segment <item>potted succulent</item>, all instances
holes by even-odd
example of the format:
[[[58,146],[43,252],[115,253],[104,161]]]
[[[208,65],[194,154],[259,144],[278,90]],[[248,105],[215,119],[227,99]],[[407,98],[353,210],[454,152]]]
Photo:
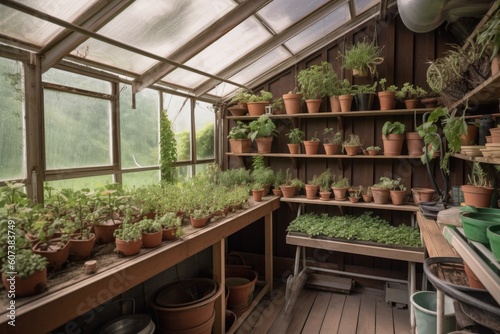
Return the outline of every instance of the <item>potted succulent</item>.
[[[352,187],[348,189],[348,194],[349,194],[348,198],[351,203],[357,203],[361,199],[361,195],[363,190],[363,188],[361,185],[357,187]]]
[[[157,247],[161,245],[162,239],[162,227],[161,223],[155,220],[149,219],[144,219],[137,223],[140,226],[142,234],[142,247],[147,248],[152,248]]]
[[[320,142],[319,138],[317,136],[317,132],[315,132],[315,134],[308,140],[304,140],[304,144],[305,150],[306,155],[313,155],[317,154]]]
[[[358,151],[362,147],[362,143],[360,138],[358,135],[350,134],[347,138],[343,143],[342,146],[348,156],[353,156],[357,155]]]
[[[392,122],[388,121],[383,124],[382,130],[382,137],[384,149],[384,156],[397,156],[401,154],[403,143],[405,136],[404,136],[406,128],[405,125],[397,121]]]
[[[419,99],[425,96],[428,93],[424,89],[418,86],[414,86],[408,82],[405,82],[400,90],[396,92],[396,98],[401,101],[405,102],[406,109],[416,109]]]
[[[47,278],[47,269],[46,269],[48,262],[46,258],[37,254],[34,254],[30,249],[16,249],[15,261],[13,264],[8,262],[6,256],[2,266],[2,281],[7,291],[11,291],[11,286],[14,286],[15,294],[16,297],[24,297],[38,294],[46,290]]]
[[[249,125],[240,121],[237,121],[235,126],[231,128],[227,137],[229,140],[231,151],[233,154],[237,154],[250,152],[251,145],[251,141],[248,137],[249,131],[250,133]]]
[[[156,219],[158,223],[162,225],[162,240],[173,240],[177,237],[180,237],[182,234],[182,229],[180,228],[182,224],[181,218],[172,212],[168,212],[161,216]]]
[[[491,186],[486,174],[482,168],[479,162],[475,161],[474,160],[471,174],[468,177],[468,184],[462,185],[462,189],[464,196],[464,200],[466,205],[470,205],[476,207],[490,207],[492,195],[494,190]]]
[[[323,200],[329,200],[331,193],[331,186],[333,179],[333,177],[330,171],[330,169],[326,169],[323,173],[318,176],[317,181],[319,187],[320,199]]]
[[[377,81],[372,85],[368,84],[364,85],[352,85],[352,91],[357,107],[358,111],[366,111],[371,110],[376,91]]]
[[[390,197],[393,205],[402,205],[405,197],[407,188],[405,187],[403,183],[401,183],[401,178],[399,178],[395,180],[392,180],[392,187],[390,190]]]
[[[350,184],[349,179],[344,177],[341,175],[337,176],[339,177],[333,177],[333,181],[331,185],[331,187],[333,191],[335,200],[342,201],[346,200],[346,195],[348,188],[349,190]]]
[[[326,155],[335,155],[338,151],[341,146],[342,142],[342,134],[340,131],[336,131],[332,128],[325,128],[323,132],[323,144],[325,151]]]
[[[278,131],[274,122],[270,119],[268,115],[262,115],[257,119],[252,121],[249,125],[250,133],[249,131],[248,137],[253,141],[257,142],[258,153],[270,153],[272,144],[273,136],[277,136]]]
[[[305,135],[303,131],[298,128],[293,128],[285,135],[287,136],[289,140],[288,147],[291,154],[298,154],[300,149],[300,144],[304,141],[304,137]]]
[[[252,188],[251,188],[254,201],[257,202],[261,202],[262,200],[263,195],[264,191],[264,187],[262,183],[258,182],[255,182],[252,186]]]
[[[116,251],[123,256],[128,256],[135,255],[139,253],[142,245],[142,233],[141,228],[139,224],[132,224],[127,221],[125,221],[120,227],[113,232],[115,239]]]
[[[378,93],[378,96],[380,104],[380,110],[390,110],[394,108],[396,93],[398,89],[398,87],[394,85],[391,85],[387,87],[385,85],[387,81],[387,79],[385,78],[381,78],[378,83],[379,84],[381,89]]]
[[[297,88],[293,91],[289,91],[287,94],[283,94],[282,96],[285,107],[285,110],[286,114],[297,114],[301,112],[302,100],[303,96],[299,91],[298,93]]]
[[[374,156],[378,154],[380,152],[381,148],[377,146],[368,146],[364,151],[369,155]]]
[[[327,93],[325,89],[325,82],[327,77],[326,73],[331,69],[331,65],[325,61],[320,65],[313,65],[306,69],[299,71],[297,78],[300,90],[306,103],[308,112],[311,113],[318,113],[323,98]]]
[[[376,204],[387,204],[390,196],[390,191],[393,187],[393,183],[394,184],[393,180],[388,177],[381,177],[379,182],[375,184],[371,187],[371,191],[373,196],[373,199]]]
[[[339,95],[338,99],[339,99],[340,106],[341,112],[347,112],[351,111],[352,105],[353,96],[352,93],[352,87],[350,83],[347,79],[345,79],[340,82]]]
[[[342,68],[352,70],[354,76],[364,77],[369,74],[373,77],[377,74],[376,66],[381,64],[383,62],[384,58],[380,56],[383,48],[376,45],[372,42],[370,43],[365,40],[360,41],[353,45],[345,51],[343,55],[339,50],[339,56],[342,60]]]
[[[265,107],[269,105],[273,97],[272,93],[269,92],[264,90],[261,90],[259,94],[252,94],[248,99],[247,104],[249,115],[254,116],[259,116],[265,114]]]

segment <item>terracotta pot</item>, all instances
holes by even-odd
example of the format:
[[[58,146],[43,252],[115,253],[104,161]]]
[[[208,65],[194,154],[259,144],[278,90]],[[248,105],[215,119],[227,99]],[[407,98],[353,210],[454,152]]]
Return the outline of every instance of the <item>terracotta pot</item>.
[[[462,135],[461,138],[461,143],[463,146],[474,145],[478,142],[477,139],[479,128],[476,126],[472,124],[468,124],[467,127],[466,135]]]
[[[424,104],[426,108],[434,109],[437,107],[438,101],[437,97],[433,97],[429,98],[423,99],[422,98],[421,103]]]
[[[374,156],[378,155],[378,152],[380,151],[376,150],[367,150],[365,151],[369,154],[367,155]]]
[[[332,187],[332,188],[334,195],[334,199],[338,201],[342,201],[346,200],[346,195],[348,188],[342,188]]]
[[[338,96],[330,96],[329,98],[331,107],[331,111],[334,112],[341,112],[340,102]]]
[[[204,218],[198,218],[200,219],[194,218],[190,218],[190,222],[192,226],[196,228],[200,228],[205,226],[208,220],[208,217]]]
[[[353,96],[351,95],[340,95],[339,98],[341,110],[341,112],[347,112],[351,111]]]
[[[156,232],[150,233],[142,233],[142,247],[147,248],[152,248],[157,247],[161,245],[163,232],[162,233],[162,230]]]
[[[283,197],[286,198],[290,198],[294,197],[297,190],[297,187],[295,186],[285,185],[281,185],[280,188],[282,192]]]
[[[319,188],[319,186],[310,184],[306,184],[305,186],[306,198],[309,199],[316,199]]]
[[[116,238],[115,241],[116,249],[117,253],[121,254],[123,256],[130,256],[135,255],[139,253],[142,245],[142,241],[141,239],[133,241],[125,241],[118,238]]]
[[[500,56],[498,53],[493,59],[491,63],[491,68],[492,76],[493,76],[500,71]]]
[[[172,227],[174,228],[163,228],[162,231],[162,240],[174,240],[178,237],[176,237],[177,227]]]
[[[286,114],[297,114],[301,112],[302,100],[302,95],[300,94],[284,94],[282,97],[284,102]]]
[[[263,154],[267,153],[271,153],[271,152],[273,137],[257,137],[259,138],[255,138],[255,140],[257,144],[258,153],[263,153]]]
[[[479,208],[485,208],[490,207],[492,197],[494,189],[490,187],[478,187],[471,185],[462,185],[462,191],[464,195],[464,201],[466,205],[470,205]]]
[[[401,134],[390,134],[386,136],[382,135],[383,144],[384,156],[396,156],[401,155],[402,148],[405,135]]]
[[[278,197],[282,197],[282,191],[279,189],[272,189],[273,195]]]
[[[238,105],[236,106],[234,106],[227,108],[231,115],[234,116],[241,116],[245,115],[248,111],[248,109],[246,108],[242,108]]]
[[[380,91],[382,92],[378,92],[378,96],[380,104],[380,110],[392,110],[394,105],[395,97],[395,92],[387,91]]]
[[[373,200],[373,196],[371,195],[362,195],[363,201],[366,203],[371,203]]]
[[[96,241],[96,237],[94,233],[89,233],[89,239],[79,239],[81,234],[73,234],[69,240],[69,258],[72,260],[83,260],[89,258],[91,254]]]
[[[287,145],[289,149],[291,155],[292,154],[299,154],[300,146],[301,145],[297,143],[297,144],[288,143]]]
[[[319,192],[320,196],[320,200],[322,200],[326,201],[330,199],[331,193],[332,192],[328,191],[326,192]]]
[[[226,306],[231,310],[238,316],[244,313],[249,307],[253,300],[255,286],[258,276],[258,272],[242,267],[226,267],[225,278],[226,276],[226,284],[229,289],[228,305]]]
[[[319,113],[319,111],[321,104],[322,100],[320,99],[307,99],[309,100],[305,100],[308,113]]]
[[[122,221],[116,220],[110,221],[112,220],[108,220],[104,222],[102,222],[94,225],[94,230],[96,237],[96,242],[104,244],[114,242],[115,238],[113,234],[115,230],[119,228],[122,223]]]
[[[269,105],[271,103],[267,102],[248,102],[247,105],[248,111],[250,116],[259,116],[264,114],[265,112],[265,107]]]
[[[337,154],[339,149],[341,145],[339,144],[325,143],[323,144],[325,151],[325,153],[328,155],[333,155]]]
[[[352,203],[358,203],[360,199],[360,197],[348,197],[349,201]]]
[[[413,198],[416,205],[417,205],[421,202],[428,202],[432,201],[435,191],[434,189],[426,188],[413,188],[412,191]]]
[[[402,205],[405,197],[406,195],[406,191],[400,190],[390,190],[390,197],[393,205]]]
[[[407,132],[405,136],[406,136],[406,141],[408,150],[408,154],[411,156],[421,156],[423,153],[424,142],[422,138],[419,136],[418,132]]]
[[[415,109],[417,108],[418,100],[416,99],[405,99],[404,101],[406,109]]]
[[[470,268],[464,260],[464,270],[468,279],[469,285],[472,288],[481,289],[485,290],[485,288],[477,276]]]
[[[25,297],[35,295],[45,291],[47,282],[47,269],[43,268],[42,270],[35,271],[33,274],[25,278],[21,278],[17,275],[14,276],[15,292],[16,297]],[[7,281],[7,276],[2,272],[2,280],[5,287],[8,292],[11,285],[11,281]]]
[[[48,241],[48,247],[46,250],[40,248],[44,245],[41,241],[36,244],[32,249],[33,253],[39,254],[47,259],[48,263],[47,268],[56,271],[60,270],[65,263],[68,259],[69,255],[69,242],[65,242],[62,246],[61,244],[62,240],[60,238],[56,238]]]
[[[264,185],[263,193],[263,197],[268,196],[271,190],[271,185],[269,184],[264,184],[263,187]]]
[[[263,189],[259,190],[252,190],[253,201],[254,200],[256,202],[261,202],[262,200],[263,195],[264,191]]]
[[[345,151],[348,156],[353,156],[357,155],[358,152],[360,147],[358,146],[344,146]]]
[[[317,154],[320,142],[318,141],[304,141],[305,154],[308,155],[313,155]]]
[[[229,139],[229,140],[231,151],[234,154],[246,153],[250,152],[251,148],[251,140],[249,139]]]
[[[390,193],[389,189],[382,188],[378,188],[372,187],[371,190],[372,190],[373,198],[374,203],[379,204],[387,204],[389,200],[390,194]]]

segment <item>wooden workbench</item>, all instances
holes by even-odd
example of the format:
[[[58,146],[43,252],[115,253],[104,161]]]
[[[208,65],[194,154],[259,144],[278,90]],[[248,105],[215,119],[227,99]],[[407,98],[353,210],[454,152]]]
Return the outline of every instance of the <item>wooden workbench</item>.
[[[280,206],[279,197],[265,197],[262,202],[252,204],[248,209],[240,211],[221,220],[198,229],[192,229],[180,240],[165,244],[158,248],[146,251],[137,256],[121,259],[117,258],[117,264],[110,267],[101,269],[95,274],[72,284],[64,284],[63,288],[54,287],[42,294],[35,296],[16,300],[16,327],[7,325],[7,305],[2,305],[0,325],[0,333],[47,333],[56,328],[121,294],[133,287],[147,280],[193,255],[209,247],[213,247],[213,264],[214,280],[223,285],[225,284],[225,239],[229,236],[260,219],[265,218],[265,268],[264,285],[259,294],[255,297],[250,309],[238,319],[237,325],[242,323],[258,302],[266,293],[272,290],[272,212]],[[215,303],[216,317],[214,330],[218,333],[225,333],[225,306],[223,293]],[[90,300],[98,301],[98,304],[86,302]]]

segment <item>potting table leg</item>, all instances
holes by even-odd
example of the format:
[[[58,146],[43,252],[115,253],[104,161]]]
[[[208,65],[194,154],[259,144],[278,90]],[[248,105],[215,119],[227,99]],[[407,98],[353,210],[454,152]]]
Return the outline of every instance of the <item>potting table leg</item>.
[[[445,296],[443,292],[441,290],[437,289],[437,295],[436,318],[437,316],[436,323],[436,333],[439,334],[443,333],[443,328],[444,308],[444,300]]]
[[[225,240],[223,237],[219,242],[215,243],[212,247],[213,253],[213,279],[221,286],[225,286]],[[215,307],[215,314],[214,331],[217,333],[225,333],[225,289],[223,289],[220,297],[216,299],[214,309]]]

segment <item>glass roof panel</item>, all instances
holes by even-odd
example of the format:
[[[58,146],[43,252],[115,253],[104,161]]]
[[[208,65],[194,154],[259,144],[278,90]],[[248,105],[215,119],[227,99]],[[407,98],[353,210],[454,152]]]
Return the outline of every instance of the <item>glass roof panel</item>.
[[[234,1],[228,0],[171,0],[167,1],[149,0],[137,0],[97,32],[103,35],[161,56],[167,56],[182,46],[199,33],[208,27],[237,5]]]
[[[253,17],[250,17],[213,43],[187,62],[185,64],[188,66],[213,74],[217,73],[231,64],[244,56],[264,42],[273,36]],[[206,77],[202,76],[179,69],[177,69],[162,79],[189,87],[195,87],[205,81]]]
[[[274,32],[279,33],[297,22],[321,6],[328,2],[328,0],[310,0],[306,1],[300,0],[274,0],[257,12],[267,24],[272,28]]]
[[[379,0],[354,0],[355,9],[356,15],[358,15],[366,11],[379,3]]]
[[[229,78],[229,80],[243,84],[247,84],[254,79],[268,71],[282,62],[290,58],[290,54],[282,46],[274,49],[241,71]],[[220,83],[212,90],[207,93],[217,96],[224,97],[240,88],[227,83]]]
[[[43,46],[64,29],[64,28],[27,14],[18,11],[2,5],[0,5],[0,30],[3,34],[34,45]],[[64,20],[71,22],[73,21],[89,8],[93,6],[98,0],[80,1],[54,0],[49,1],[31,0],[17,0],[17,2]]]
[[[311,44],[319,40],[332,32],[350,20],[350,16],[348,4],[342,6],[331,12],[320,20],[292,38],[285,43],[286,47],[295,54],[299,52]]]

